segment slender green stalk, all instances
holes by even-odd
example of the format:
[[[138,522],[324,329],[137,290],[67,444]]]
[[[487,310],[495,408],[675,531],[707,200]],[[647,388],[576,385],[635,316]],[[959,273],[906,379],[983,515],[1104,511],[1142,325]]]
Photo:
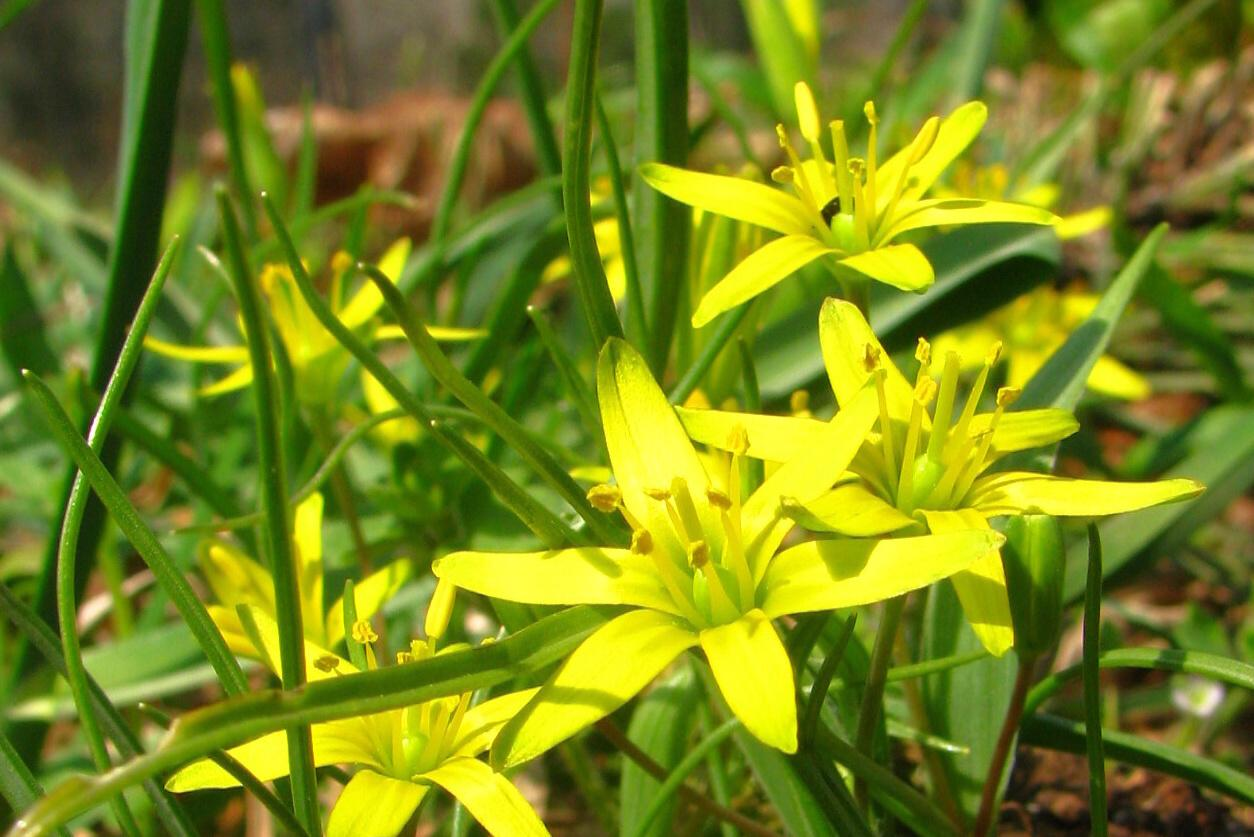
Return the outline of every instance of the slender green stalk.
[[[686,165],[688,150],[688,4],[671,0],[641,0],[635,4],[637,113],[636,164],[655,161],[678,166]],[[656,378],[662,379],[667,365],[682,290],[685,286],[692,210],[652,190],[640,177],[634,181],[634,205],[637,215],[636,234],[640,249],[641,280],[649,297],[649,343],[645,354]]]
[[[842,660],[848,644],[852,638],[856,620],[856,614],[850,616],[813,680],[809,697],[804,706],[804,711],[799,728],[799,742],[812,742],[817,734],[821,717],[822,708],[836,670]]]
[[[561,171],[561,153],[546,106],[546,99],[538,70],[525,41],[517,50],[514,61],[520,84],[521,96],[531,132],[541,173],[546,176],[559,176]],[[507,38],[519,28],[521,20],[514,0],[491,0],[490,5],[500,33]]]
[[[729,315],[722,316],[708,341],[703,347],[700,354],[669,393],[669,400],[673,403],[680,404],[695,390],[722,350],[748,314],[756,300],[750,300],[732,311]]]
[[[845,116],[845,124],[856,124],[862,113],[863,102],[875,99],[883,95],[885,82],[896,63],[901,51],[909,41],[927,9],[928,0],[912,0],[911,4],[902,16],[901,21],[888,48],[881,56],[862,97],[849,103],[849,108]]]
[[[369,546],[366,540],[352,489],[348,467],[341,457],[334,468],[330,469],[329,478],[333,495],[347,526],[358,560],[358,564],[363,577],[372,571],[372,563]],[[320,448],[328,459],[335,449],[336,443],[331,430],[334,420],[329,410],[312,417],[310,423],[313,434]]]
[[[282,687],[294,690],[305,682],[304,634],[295,558],[291,538],[292,527],[287,500],[287,478],[280,427],[282,407],[276,395],[268,326],[263,318],[261,297],[245,256],[236,217],[226,192],[220,186],[216,193],[229,269],[253,373],[252,383],[257,421],[257,432],[260,508],[263,518],[263,553],[268,557],[273,580]],[[308,726],[289,728],[287,735],[295,815],[312,835],[321,832],[312,744]]]
[[[617,534],[590,505],[583,491],[549,453],[535,442],[510,415],[458,372],[416,316],[412,308],[389,278],[372,265],[361,265],[361,269],[379,290],[417,354],[433,377],[469,409],[482,417],[486,424],[512,447],[519,456],[579,514],[598,537],[610,542],[617,539]]]
[[[880,718],[887,673],[898,629],[905,603],[905,596],[900,596],[885,602],[868,669],[867,680],[863,690],[855,736],[855,746],[858,753],[870,759]],[[855,783],[855,795],[859,803],[865,807],[867,800],[865,781],[860,780]]]
[[[256,210],[252,202],[253,191],[246,165],[241,135],[238,110],[230,74],[232,60],[229,29],[223,0],[195,0],[216,118],[226,143],[228,173],[241,202],[245,229],[249,241],[255,243],[258,239]]]
[[[94,710],[87,684],[87,676],[78,635],[75,560],[80,530],[91,493],[81,472],[74,479],[62,522],[58,552],[56,583],[58,624],[70,691],[80,720],[80,727],[97,770],[103,774],[112,766],[99,719]],[[99,454],[142,351],[142,340],[161,295],[164,284],[179,248],[177,237],[167,249],[137,309],[134,322],[120,350],[117,363],[109,379],[89,429],[87,443],[93,454]],[[140,830],[123,796],[119,795],[110,802],[121,829],[128,834],[139,834]]]
[[[247,691],[247,683],[237,661],[227,648],[219,632],[184,576],[149,529],[120,486],[86,444],[46,383],[32,373],[23,377],[32,398],[47,420],[48,428],[81,470],[123,533],[143,558],[197,640],[228,694],[238,694]]]
[[[686,754],[665,779],[655,793],[648,806],[638,822],[634,837],[644,837],[654,821],[664,808],[672,796],[676,794],[689,773],[693,770],[732,733],[741,727],[740,721],[734,717],[719,726]]]
[[[706,766],[712,796],[719,805],[729,806],[732,796],[726,762],[719,750],[716,748],[709,751],[706,756]],[[714,727],[715,717],[712,709],[707,701],[699,701],[696,706],[702,732],[708,734]],[[720,831],[723,837],[735,837],[736,831],[728,822],[720,822]]]
[[[579,301],[589,327],[594,347],[598,350],[611,337],[622,337],[623,333],[594,236],[590,190],[590,171],[592,120],[596,97],[596,69],[603,0],[575,0],[575,4],[567,82],[562,194],[570,247],[572,274]]]
[[[571,544],[586,543],[587,539],[573,531],[556,516],[517,484],[507,480],[503,471],[475,447],[455,433],[446,432],[440,422],[434,420],[427,426],[430,432],[441,439],[452,449],[456,450],[461,459],[494,491],[499,499],[549,548],[556,548]]]
[[[618,229],[618,235],[624,270],[628,330],[633,333],[638,342],[646,339],[647,333],[645,302],[639,273],[635,241],[618,150],[601,95],[597,93],[595,101],[596,115],[599,133],[605,153]]]
[[[982,791],[980,804],[972,833],[978,837],[986,837],[995,825],[994,819],[997,800],[1000,792],[1002,781],[1023,714],[1024,705],[1029,688],[1035,659],[1020,657],[1008,709],[991,757],[988,771]]]
[[[1083,652],[1083,692],[1085,716],[1086,745],[1089,771],[1091,835],[1103,837],[1107,834],[1107,809],[1105,763],[1102,727],[1099,660],[1100,645],[1102,579],[1102,551],[1100,537],[1096,524],[1090,523],[1088,527],[1089,552],[1088,579],[1085,598],[1082,636]]]
[[[60,650],[58,637],[36,613],[19,599],[4,585],[0,583],[0,609],[19,630],[32,649],[41,656],[53,671],[68,679],[68,670]],[[141,753],[140,743],[125,721],[93,678],[87,673],[86,681],[95,712],[100,718],[102,727],[123,759],[133,759]],[[195,831],[182,808],[158,782],[148,778],[143,781],[144,790],[153,802],[153,807],[167,832],[178,837],[192,837]]]
[[[33,804],[36,799],[43,796],[43,792],[30,770],[13,747],[6,735],[0,729],[0,794],[13,810],[20,811]]]
[[[600,416],[597,408],[595,396],[578,370],[573,359],[562,344],[545,313],[534,306],[527,306],[527,313],[534,325],[541,341],[550,355],[567,391],[568,396],[578,412],[583,424],[599,441],[603,441]]]

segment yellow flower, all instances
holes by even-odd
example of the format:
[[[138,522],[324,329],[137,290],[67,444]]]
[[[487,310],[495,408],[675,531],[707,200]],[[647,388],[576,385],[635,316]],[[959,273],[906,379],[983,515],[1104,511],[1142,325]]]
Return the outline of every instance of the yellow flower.
[[[452,794],[493,835],[548,835],[548,831],[514,786],[476,757],[489,748],[504,723],[532,698],[535,689],[505,695],[471,707],[471,692],[382,713],[316,724],[310,727],[315,765],[354,764],[360,767],[343,790],[331,811],[326,832],[328,837],[391,837],[403,828],[433,786]],[[288,775],[287,732],[278,731],[227,751],[262,782]],[[239,786],[232,776],[212,761],[200,760],[176,772],[165,787],[174,792]],[[277,626],[262,609],[243,605],[244,617],[257,644],[254,652],[277,672],[278,646]],[[448,607],[443,608],[442,619],[432,619],[440,598],[451,598],[453,587],[439,585],[427,621],[428,641],[411,643],[411,650],[398,655],[398,665],[432,656],[448,620]],[[358,672],[354,664],[313,643],[306,643],[305,657],[311,662],[308,680],[315,681]],[[375,669],[373,649],[366,643],[368,668]],[[360,630],[361,638],[372,642],[372,632]]]
[[[238,617],[237,609],[240,605],[255,608],[271,619],[276,618],[273,577],[269,571],[230,543],[215,539],[202,544],[199,553],[199,564],[218,604],[208,606],[209,613],[233,652],[252,657],[255,649]],[[307,640],[319,646],[334,648],[344,639],[343,598],[338,598],[328,611],[325,607],[321,528],[323,508],[323,495],[314,493],[295,508],[293,534],[303,628]],[[408,562],[394,562],[370,575],[354,587],[359,618],[368,619],[399,589],[408,577]]]
[[[1022,471],[997,471],[992,468],[1007,453],[1053,444],[1079,428],[1070,412],[1054,408],[1008,412],[1018,390],[1006,387],[997,392],[995,412],[976,414],[997,351],[988,354],[965,404],[956,397],[961,358],[951,351],[940,361],[940,382],[934,380],[931,347],[921,339],[917,355],[920,365],[913,386],[891,362],[859,310],[846,301],[828,299],[820,314],[820,333],[826,370],[842,412],[862,398],[868,380],[873,382],[877,395],[879,433],[869,437],[850,465],[850,473],[820,498],[791,505],[786,511],[809,529],[859,536],[915,531],[922,526],[936,534],[988,528],[988,518],[1028,513],[1088,517],[1122,513],[1195,496],[1204,488],[1188,478],[1136,484],[1073,479]],[[686,429],[696,440],[720,446],[729,426],[744,426],[762,442],[749,448],[748,455],[779,462],[815,450],[826,427],[824,422],[788,417],[751,416],[711,411],[682,412]],[[1000,656],[1014,641],[1001,556],[995,547],[979,560],[951,577],[970,624],[989,652]]]
[[[848,467],[876,416],[875,389],[868,386],[823,428],[811,449],[781,466],[743,502],[738,478],[729,479],[726,492],[712,482],[673,410],[639,354],[626,343],[613,339],[602,349],[597,368],[598,395],[615,485],[598,485],[589,492],[589,501],[600,510],[620,513],[632,530],[630,548],[588,547],[526,553],[457,552],[437,560],[433,571],[442,580],[496,598],[538,604],[613,604],[631,607],[587,637],[506,729],[494,747],[493,761],[507,766],[526,761],[618,708],[688,648],[701,647],[727,704],[755,737],[789,753],[797,747],[794,681],[789,658],[771,620],[787,614],[843,608],[890,598],[960,571],[1003,541],[991,531],[881,541],[832,539],[806,543],[775,553],[794,523],[779,512],[785,498],[814,499]],[[737,475],[748,440],[741,426],[731,428],[732,474]]]
[[[1060,190],[1057,184],[1049,182],[1030,184],[1011,181],[1009,172],[1004,165],[996,164],[979,167],[960,161],[955,167],[952,186],[938,185],[933,192],[939,197],[953,198],[970,197],[993,200],[1006,200],[1052,210],[1058,202]],[[1059,239],[1068,240],[1084,236],[1108,226],[1111,216],[1111,208],[1107,205],[1099,205],[1061,217],[1054,226]]]
[[[322,325],[304,300],[287,265],[267,264],[262,269],[258,281],[271,317],[292,367],[297,398],[304,404],[315,406],[331,404],[351,356]],[[206,347],[183,346],[146,336],[144,346],[160,354],[197,363],[240,364],[230,375],[200,389],[197,394],[210,397],[243,388],[253,380],[247,347],[241,345]],[[366,282],[346,301],[340,282],[351,264],[346,254],[337,253],[331,263],[332,281],[329,297],[330,305],[343,324],[351,329],[366,329],[384,302],[374,283]],[[410,239],[402,238],[393,244],[380,259],[379,268],[394,281],[399,276],[410,252]],[[481,330],[428,327],[433,337],[444,340],[466,340],[483,336]],[[404,337],[398,326],[379,326],[372,331],[374,339],[396,339]]]
[[[873,279],[907,291],[921,291],[934,281],[932,266],[914,244],[892,244],[893,239],[910,230],[939,226],[995,222],[1051,224],[1058,220],[1048,211],[1019,204],[973,199],[924,199],[925,195],[943,171],[974,139],[988,116],[982,102],[967,102],[944,119],[929,118],[910,145],[879,165],[877,157],[877,116],[872,102],[864,109],[871,127],[866,158],[850,157],[842,121],[830,123],[835,162],[828,161],[822,148],[820,120],[812,94],[803,82],[794,89],[800,129],[813,157],[803,162],[793,148],[782,124],[776,128],[791,165],[776,168],[771,178],[792,187],[793,195],[743,178],[697,173],[660,164],[645,164],[640,172],[648,183],[671,198],[722,215],[764,227],[782,235],[745,259],[704,296],[692,318],[695,327],[761,293],[809,263],[821,260],[841,281]]]
[[[943,333],[933,344],[933,351],[939,358],[955,351],[966,360],[964,372],[978,367],[978,359],[994,344],[1001,341],[1007,367],[1007,385],[1018,388],[1024,386],[1053,353],[1091,313],[1099,300],[1096,295],[1072,291],[1059,291],[1047,286],[1042,286],[977,321]],[[1094,391],[1110,397],[1139,401],[1150,394],[1150,385],[1143,377],[1110,355],[1102,355],[1087,378],[1087,386]]]

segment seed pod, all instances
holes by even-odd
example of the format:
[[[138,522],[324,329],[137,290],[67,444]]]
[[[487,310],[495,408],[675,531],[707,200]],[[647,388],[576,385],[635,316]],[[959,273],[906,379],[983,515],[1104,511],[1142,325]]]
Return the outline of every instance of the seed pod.
[[[1047,515],[1023,515],[1010,518],[1005,531],[1007,539],[1002,549],[1012,618],[1015,634],[1015,648],[1023,659],[1033,659],[1050,650],[1058,640],[1061,626],[1062,592],[1065,573],[1065,552],[1060,524],[1055,517]]]

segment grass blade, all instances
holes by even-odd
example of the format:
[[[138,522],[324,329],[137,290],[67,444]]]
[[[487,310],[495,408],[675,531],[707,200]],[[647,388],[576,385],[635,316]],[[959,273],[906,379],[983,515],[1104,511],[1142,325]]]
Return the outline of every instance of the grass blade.
[[[669,803],[670,799],[678,792],[685,779],[706,757],[711,752],[735,731],[741,728],[740,720],[733,717],[719,726],[685,755],[670,773],[655,794],[648,807],[638,821],[632,837],[644,837],[648,832],[653,822]]]
[[[513,57],[518,75],[522,98],[538,159],[541,173],[546,176],[559,176],[561,171],[561,153],[547,109],[545,96],[539,72],[524,39]],[[520,27],[520,18],[514,0],[491,0],[491,8],[501,34],[507,37]]]
[[[1085,717],[1085,736],[1089,775],[1091,835],[1102,837],[1106,834],[1106,784],[1099,669],[1102,577],[1101,541],[1095,524],[1090,523],[1088,527],[1089,556],[1088,567],[1088,584],[1085,597],[1083,623],[1083,698]]]
[[[11,241],[6,243],[0,261],[0,348],[15,378],[19,375],[21,369],[31,369],[40,374],[52,374],[58,370],[59,364],[46,339],[43,321],[26,279],[18,263]]]

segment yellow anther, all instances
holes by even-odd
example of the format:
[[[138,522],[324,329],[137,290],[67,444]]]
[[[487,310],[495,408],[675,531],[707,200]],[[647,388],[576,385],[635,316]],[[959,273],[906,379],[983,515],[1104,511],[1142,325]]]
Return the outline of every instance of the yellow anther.
[[[411,652],[407,651],[398,651],[396,654],[396,661],[398,665],[402,665],[413,662],[415,658]]]
[[[336,670],[340,664],[340,660],[335,655],[327,655],[319,656],[314,662],[314,667],[319,671],[326,673],[330,673]]]
[[[1012,387],[1003,387],[998,390],[996,398],[996,404],[998,408],[1007,408],[1016,401],[1022,392],[1022,388]]]
[[[618,509],[622,500],[622,492],[618,487],[607,484],[598,484],[589,489],[586,496],[589,503],[600,512],[611,513]]]
[[[342,250],[338,250],[333,255],[330,262],[331,270],[335,273],[342,273],[350,268],[354,263],[354,259],[346,252]]]
[[[653,540],[650,532],[646,529],[641,528],[633,530],[631,537],[630,549],[632,553],[642,555],[650,554],[653,550]]]
[[[855,179],[860,180],[866,167],[865,159],[854,157],[849,159],[848,164],[848,169]]]
[[[872,344],[868,342],[864,348],[864,359],[863,357],[864,366],[867,372],[873,371],[879,367],[881,358],[881,351]]]
[[[782,165],[773,169],[770,175],[772,180],[777,183],[784,184],[792,183],[794,179],[794,174],[791,167]]]
[[[810,403],[810,392],[800,389],[793,391],[790,395],[789,404],[790,410],[794,415],[805,414],[809,413]]]
[[[713,507],[723,511],[729,510],[732,506],[731,497],[722,491],[711,486],[706,488],[706,497],[709,504]]]
[[[867,101],[864,106],[864,114],[871,125],[878,125],[878,120],[877,115],[873,101]]]
[[[916,385],[914,396],[922,407],[926,408],[931,403],[937,392],[938,386],[934,380],[930,378],[925,378]]]
[[[749,448],[749,441],[747,431],[743,425],[737,424],[730,430],[727,440],[727,449],[731,452],[738,455],[745,455]]]
[[[672,495],[670,490],[665,488],[643,488],[642,490],[645,495],[651,499],[661,502],[666,502],[670,500]]]
[[[709,548],[704,540],[696,540],[689,545],[688,550],[688,561],[690,566],[696,569],[704,567],[709,562]]]
[[[369,621],[363,619],[355,622],[352,626],[351,633],[353,640],[362,645],[368,645],[373,643],[378,640],[378,635],[374,630]]]
[[[418,639],[413,639],[410,643],[410,650],[409,652],[411,659],[415,661],[424,659],[432,655],[432,649],[429,643]]]
[[[925,338],[920,337],[916,347],[915,358],[920,364],[925,366],[930,365],[931,359],[931,346]]]

